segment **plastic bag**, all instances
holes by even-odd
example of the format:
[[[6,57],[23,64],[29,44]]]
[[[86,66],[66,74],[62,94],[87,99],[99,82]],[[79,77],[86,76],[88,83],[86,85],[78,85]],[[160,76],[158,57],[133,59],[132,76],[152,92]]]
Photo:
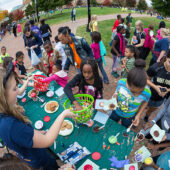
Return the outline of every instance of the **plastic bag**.
[[[40,60],[33,49],[31,49],[31,62],[32,66],[35,66],[39,64],[40,62]]]

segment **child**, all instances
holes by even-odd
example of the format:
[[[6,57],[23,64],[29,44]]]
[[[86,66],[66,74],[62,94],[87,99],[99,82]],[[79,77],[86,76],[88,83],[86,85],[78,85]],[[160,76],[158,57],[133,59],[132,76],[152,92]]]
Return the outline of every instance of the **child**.
[[[118,26],[117,29],[117,34],[114,38],[112,45],[111,54],[112,52],[113,58],[112,73],[112,75],[116,78],[120,77],[119,76],[119,74],[117,72],[117,68],[120,61],[120,59],[124,57],[125,47],[125,39],[123,35],[125,31],[125,30],[124,26]]]
[[[90,30],[90,36],[92,32],[97,31],[98,31],[98,26],[97,19],[97,15],[93,15],[89,26]]]
[[[98,32],[94,31],[92,34],[92,39],[93,43],[92,43],[91,47],[93,51],[94,57],[98,64],[100,70],[103,76],[104,83],[109,84],[109,80],[107,75],[103,67],[103,58],[101,56],[100,44],[101,40],[101,34]]]
[[[4,46],[2,46],[1,49],[0,61],[0,65],[1,67],[3,63],[3,59],[8,56],[10,55],[7,53],[6,52],[6,47]]]
[[[116,30],[119,25],[121,22],[121,15],[117,15],[117,18],[114,23],[112,30],[112,40],[113,40],[117,32],[117,30]]]
[[[62,62],[61,60],[57,60],[55,64],[53,66],[52,71],[52,75],[49,77],[44,79],[43,82],[47,82],[56,81],[60,86],[65,87],[66,83],[67,85],[68,78],[67,73],[62,70]]]
[[[81,73],[76,75],[65,87],[64,90],[65,93],[73,104],[75,105],[76,110],[82,110],[82,108],[79,104],[74,97],[72,90],[73,87],[78,86],[79,88],[79,93],[88,94],[89,94],[93,96],[95,100],[103,97],[103,85],[102,80],[99,75],[98,68],[97,64],[95,60],[90,58],[85,58],[87,59],[83,59],[80,67]]]
[[[128,45],[125,50],[125,57],[126,58],[122,59],[122,63],[123,71],[121,73],[121,78],[127,78],[127,75],[128,73],[134,66],[135,59],[139,58],[138,57],[138,53],[137,48],[131,45]]]
[[[118,106],[116,110],[112,112],[111,116],[110,118],[115,121],[117,122],[120,120],[122,121],[122,125],[126,127],[128,127],[133,123],[134,126],[138,126],[140,121],[141,115],[144,111],[144,110],[147,106],[151,93],[150,89],[146,86],[147,82],[147,75],[144,69],[146,65],[145,61],[141,59],[137,59],[135,62],[135,67],[129,71],[127,78],[128,79],[120,79],[118,82],[116,92],[116,96],[118,104]]]
[[[59,168],[55,160],[45,148],[50,147],[54,142],[57,137],[65,117],[75,117],[73,113],[68,110],[66,110],[59,115],[46,133],[36,130],[32,127],[30,122],[27,117],[25,117],[21,111],[17,109],[18,107],[17,103],[18,87],[17,79],[13,71],[13,68],[11,66],[7,68],[7,71],[2,69],[0,71],[0,94],[1,98],[0,103],[0,137],[7,147],[16,152],[19,158],[29,165],[33,168],[38,169],[42,168],[43,169],[57,169]]]
[[[17,31],[19,36],[20,36],[22,31],[21,26],[21,24],[18,24],[17,27]]]
[[[67,58],[63,48],[63,46],[61,42],[58,38],[58,36],[56,36],[55,39],[55,50],[59,51],[62,57],[62,68],[64,71],[64,68],[66,61]]]
[[[26,69],[24,65],[24,61],[23,63],[24,57],[24,53],[22,51],[18,51],[16,54],[16,61],[14,63],[15,72],[16,72],[18,77],[22,79],[27,79],[26,73],[27,75]]]
[[[125,37],[128,45],[129,41],[131,32],[131,24],[129,23],[127,23],[126,33]]]

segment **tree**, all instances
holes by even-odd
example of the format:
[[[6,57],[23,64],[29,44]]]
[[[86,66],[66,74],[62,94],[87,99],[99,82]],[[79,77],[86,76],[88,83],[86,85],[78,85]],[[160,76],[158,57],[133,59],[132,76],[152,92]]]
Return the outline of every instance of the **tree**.
[[[103,3],[104,6],[110,6],[111,4],[110,0],[105,0]]]
[[[154,9],[160,13],[164,16],[170,16],[170,1],[168,0],[152,0],[152,5],[153,9]]]
[[[83,4],[82,0],[78,0],[77,2],[77,6],[79,6],[83,5]]]
[[[126,0],[126,7],[135,7],[136,5],[136,0]]]
[[[96,0],[95,0],[90,0],[90,4],[94,6],[99,4],[98,3]]]
[[[25,13],[26,16],[30,16],[35,13],[35,7],[34,7],[30,4],[29,4],[26,9],[25,12]]]
[[[139,0],[137,7],[139,10],[146,10],[148,8],[147,4],[145,0]]]
[[[23,11],[19,9],[14,12],[13,13],[13,19],[17,21],[22,19],[24,16],[24,11]]]
[[[126,5],[126,0],[113,0],[112,5],[121,7],[125,7]]]

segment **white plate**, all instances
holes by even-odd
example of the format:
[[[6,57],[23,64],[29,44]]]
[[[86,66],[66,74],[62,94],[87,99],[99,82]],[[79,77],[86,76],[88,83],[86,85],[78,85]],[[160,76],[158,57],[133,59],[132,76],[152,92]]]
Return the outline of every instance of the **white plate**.
[[[160,127],[156,124],[154,124],[151,129],[150,132],[151,135],[155,141],[160,142],[161,142],[163,137],[164,137],[165,133],[165,130],[160,129]],[[159,132],[159,136],[157,138],[154,134],[155,131],[158,131]]]
[[[73,123],[72,122],[68,120],[63,120],[66,122],[70,123],[72,125],[72,129],[70,129],[60,130],[59,135],[63,136],[67,136],[71,134],[73,132],[74,128]]]
[[[111,110],[109,107],[110,104],[114,104],[115,106],[116,107],[112,110],[115,110],[116,109],[118,105],[117,104],[117,99],[115,98],[113,98],[109,100],[105,100],[104,105],[104,110],[107,110],[105,111],[110,110]]]
[[[50,113],[54,113],[58,110],[59,106],[59,103],[56,101],[51,101],[47,103],[46,102],[45,108],[44,106],[45,112]],[[46,105],[49,103],[52,103],[50,102],[54,102],[58,103],[58,107],[55,107],[57,108],[53,111],[49,111],[46,109]]]
[[[50,92],[49,90],[46,94],[47,97],[53,97],[54,93],[54,92],[50,90]]]

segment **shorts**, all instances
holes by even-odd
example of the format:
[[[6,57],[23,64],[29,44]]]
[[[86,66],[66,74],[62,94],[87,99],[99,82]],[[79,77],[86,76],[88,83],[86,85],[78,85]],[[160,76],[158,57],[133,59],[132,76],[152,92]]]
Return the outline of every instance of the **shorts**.
[[[157,108],[161,106],[163,104],[164,100],[164,99],[160,101],[155,101],[150,99],[148,105],[148,106]]]

